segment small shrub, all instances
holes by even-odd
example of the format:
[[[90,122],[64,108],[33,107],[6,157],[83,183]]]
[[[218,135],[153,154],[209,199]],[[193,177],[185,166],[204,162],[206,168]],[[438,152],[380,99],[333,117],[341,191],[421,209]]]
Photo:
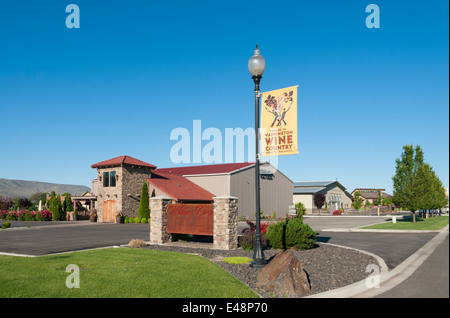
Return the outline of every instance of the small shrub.
[[[40,211],[36,212],[35,217],[36,221],[51,221],[53,217],[52,216],[52,212],[48,211],[50,210],[46,210],[44,211]]]
[[[316,241],[316,233],[311,228],[308,224],[303,223],[300,218],[293,218],[288,221],[286,227],[285,242],[287,249],[292,247],[298,250],[299,249],[303,250],[308,249],[313,247]]]
[[[249,228],[243,230],[240,242],[240,245],[244,251],[245,250],[249,251],[255,249],[256,231],[256,226],[253,222],[249,221],[247,221]],[[266,246],[266,239],[265,234],[267,229],[269,225],[269,223],[260,223],[261,237],[262,244],[264,249]]]
[[[129,223],[135,223],[135,218],[133,217],[129,217]]]
[[[270,225],[267,230],[266,233],[267,244],[271,247],[275,249],[286,249],[285,238],[286,226],[287,222],[285,221],[281,221]]]
[[[133,239],[133,240],[129,242],[128,246],[132,248],[142,248],[146,246],[146,242],[144,240],[138,239]]]
[[[140,222],[140,223],[144,224],[147,223],[147,219],[146,218],[142,218]]]
[[[140,223],[141,222],[141,218],[140,217],[136,217],[134,220],[134,223]]]
[[[244,264],[249,263],[253,260],[247,257],[227,257],[222,260],[225,262],[231,264]]]
[[[124,219],[124,223],[129,223],[129,218],[127,215]]]
[[[269,226],[266,233],[267,245],[275,249],[287,249],[291,248],[300,249],[308,249],[313,247],[316,241],[315,231],[312,230],[309,225],[303,223],[303,217],[296,217],[291,219],[278,222]]]
[[[9,222],[4,222],[1,228],[1,229],[5,229],[10,227],[11,225],[11,223]]]
[[[298,217],[302,217],[303,219],[303,216],[306,212],[306,208],[302,202],[299,202],[295,204],[295,206],[296,212]]]

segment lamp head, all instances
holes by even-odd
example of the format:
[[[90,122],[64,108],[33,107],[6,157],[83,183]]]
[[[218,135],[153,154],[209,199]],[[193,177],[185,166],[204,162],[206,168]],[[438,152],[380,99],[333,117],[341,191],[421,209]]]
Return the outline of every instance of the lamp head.
[[[248,67],[250,72],[252,76],[262,76],[265,70],[265,60],[261,54],[257,44],[253,55],[250,59],[248,63]]]

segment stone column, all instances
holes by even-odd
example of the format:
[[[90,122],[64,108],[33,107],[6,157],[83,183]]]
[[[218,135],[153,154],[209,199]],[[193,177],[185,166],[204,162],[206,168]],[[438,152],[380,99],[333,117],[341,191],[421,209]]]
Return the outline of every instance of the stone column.
[[[172,202],[172,198],[159,196],[150,198],[150,244],[161,244],[172,241],[172,236],[167,231],[167,204]]]
[[[231,196],[220,196],[213,198],[214,202],[214,223],[213,248],[218,249],[223,249],[228,250],[237,248],[238,246],[237,218],[238,214],[238,198]]]

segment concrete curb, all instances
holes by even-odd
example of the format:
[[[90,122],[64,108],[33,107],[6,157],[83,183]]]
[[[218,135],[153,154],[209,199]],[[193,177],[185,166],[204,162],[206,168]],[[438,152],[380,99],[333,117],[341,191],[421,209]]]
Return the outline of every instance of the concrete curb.
[[[371,288],[367,287],[367,279],[355,283],[350,285],[329,291],[305,297],[303,298],[371,298],[383,293],[396,286],[402,282],[415,272],[420,265],[432,254],[437,247],[449,234],[449,225],[447,225],[432,239],[390,272],[382,269],[380,270],[379,279],[380,284],[378,288]]]

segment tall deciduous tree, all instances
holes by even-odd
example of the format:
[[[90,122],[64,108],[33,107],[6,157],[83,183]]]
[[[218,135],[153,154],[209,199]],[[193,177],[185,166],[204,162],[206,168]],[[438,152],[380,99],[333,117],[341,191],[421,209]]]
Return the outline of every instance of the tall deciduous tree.
[[[148,220],[150,216],[149,203],[149,196],[147,182],[144,182],[142,188],[139,207],[139,216],[141,219],[144,218]]]
[[[413,147],[411,144],[403,147],[404,151],[400,159],[396,159],[396,173],[393,178],[394,186],[394,194],[393,199],[396,204],[411,211],[413,215],[413,222],[415,222],[415,211],[419,209],[427,210],[430,209],[438,209],[446,206],[447,201],[443,184],[430,165],[424,162],[424,155],[420,146]]]
[[[443,184],[430,165],[425,163],[418,170],[417,177],[418,179],[416,187],[416,192],[419,199],[420,209],[426,210],[433,209],[439,209],[447,205],[447,201]]]
[[[405,145],[403,148],[404,150],[399,159],[396,159],[396,172],[392,179],[393,179],[393,200],[397,205],[410,211],[413,217],[413,223],[416,223],[415,211],[419,209],[421,204],[421,199],[417,196],[418,176],[419,167],[424,164],[424,159],[423,152],[420,146],[416,146],[416,148],[412,145]]]

